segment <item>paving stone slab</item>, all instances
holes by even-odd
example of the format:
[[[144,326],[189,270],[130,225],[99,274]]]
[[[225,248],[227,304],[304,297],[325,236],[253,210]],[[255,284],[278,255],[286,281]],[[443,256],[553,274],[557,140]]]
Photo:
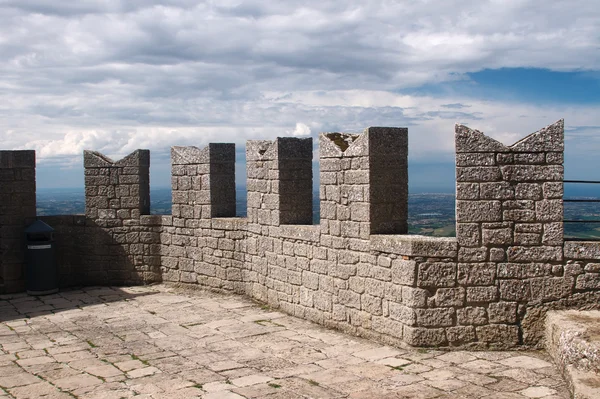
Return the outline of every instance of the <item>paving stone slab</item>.
[[[560,374],[544,352],[496,352],[444,351],[432,349],[395,348],[335,331],[260,306],[242,297],[198,290],[184,290],[164,285],[142,287],[92,287],[62,292],[45,298],[19,296],[4,302],[0,308],[0,397],[27,397],[134,398],[138,399],[171,398],[238,399],[242,398],[289,399],[312,398],[412,398],[567,399],[568,392]],[[32,308],[37,311],[30,319],[25,316]]]

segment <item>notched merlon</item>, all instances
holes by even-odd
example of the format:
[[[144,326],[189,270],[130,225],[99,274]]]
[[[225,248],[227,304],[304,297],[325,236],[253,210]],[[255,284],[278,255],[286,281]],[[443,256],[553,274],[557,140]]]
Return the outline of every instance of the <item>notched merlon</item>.
[[[360,136],[357,134],[350,134],[335,132],[330,133],[325,133],[325,136],[331,140],[343,153],[346,149]]]
[[[247,160],[264,160],[264,157],[275,156],[275,145],[276,141],[266,140],[249,140],[246,144],[246,154]],[[270,150],[274,151],[270,155]]]

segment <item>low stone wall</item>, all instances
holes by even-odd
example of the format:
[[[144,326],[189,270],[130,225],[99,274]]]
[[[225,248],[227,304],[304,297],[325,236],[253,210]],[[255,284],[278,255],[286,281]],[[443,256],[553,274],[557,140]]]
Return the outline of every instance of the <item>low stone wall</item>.
[[[312,214],[312,139],[280,138],[274,141],[250,141],[247,146],[248,218],[233,218],[235,200],[234,177],[235,150],[232,144],[212,144],[205,148],[174,147],[172,153],[173,215],[147,214],[149,153],[140,150],[117,162],[93,152],[86,152],[86,215],[43,218],[56,229],[63,285],[175,282],[241,293],[313,322],[398,345],[461,347],[489,347],[542,346],[545,313],[550,309],[597,308],[600,302],[600,243],[591,242],[563,242],[563,124],[561,120],[508,147],[464,125],[456,127],[457,165],[457,238],[433,238],[406,235],[408,190],[407,167],[407,129],[369,128],[361,136],[332,133],[320,135],[321,225],[307,225]]]

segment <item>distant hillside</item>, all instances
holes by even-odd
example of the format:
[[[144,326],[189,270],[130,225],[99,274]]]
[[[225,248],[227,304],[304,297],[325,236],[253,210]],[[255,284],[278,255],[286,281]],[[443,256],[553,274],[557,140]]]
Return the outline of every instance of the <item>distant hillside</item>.
[[[455,205],[454,194],[421,193],[409,195],[409,234],[415,234],[450,237],[455,235]],[[37,211],[39,215],[82,214],[85,212],[84,189],[71,189],[38,189],[37,198]],[[565,220],[600,220],[600,203],[565,203]],[[600,222],[595,223],[565,223],[565,237],[589,239],[600,238]],[[167,188],[157,188],[151,190],[151,214],[171,214],[171,190]],[[237,216],[242,217],[246,215],[246,205],[247,197],[245,188],[237,188]],[[565,197],[576,198],[600,198],[600,193],[583,191],[580,187],[576,191],[567,189]],[[319,224],[319,208],[318,191],[313,196],[313,224]]]

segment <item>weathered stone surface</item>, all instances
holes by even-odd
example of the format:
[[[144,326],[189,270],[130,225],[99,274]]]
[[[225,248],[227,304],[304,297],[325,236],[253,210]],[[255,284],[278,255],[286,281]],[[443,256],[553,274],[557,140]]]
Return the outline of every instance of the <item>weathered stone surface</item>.
[[[496,264],[492,263],[458,263],[458,269],[457,280],[460,285],[491,285],[494,283],[496,275]]]
[[[416,317],[416,325],[422,327],[445,327],[453,325],[453,320],[455,312],[454,308],[449,308],[445,308],[423,309],[419,308],[414,310]]]
[[[561,119],[553,124],[546,127],[524,138],[511,146],[511,150],[514,152],[521,152],[525,153],[536,152],[562,152],[564,149],[564,120]]]
[[[436,306],[443,307],[460,307],[464,305],[465,301],[465,289],[461,287],[457,288],[439,288],[436,290],[435,301]]]
[[[457,310],[457,320],[459,324],[464,325],[483,325],[488,324],[488,321],[486,309],[482,307],[465,307]]]
[[[563,167],[559,165],[550,165],[546,166],[542,165],[507,165],[500,168],[502,173],[503,179],[507,181],[524,182],[549,181],[560,181],[563,179],[564,173]]]
[[[371,250],[408,256],[446,257],[451,258],[457,256],[457,246],[456,239],[452,238],[431,237],[423,236],[405,236],[383,235],[375,235],[371,237],[370,244]]]
[[[455,131],[456,153],[475,153],[482,152],[486,153],[495,152],[507,152],[510,150],[501,143],[485,135],[481,132],[477,130],[471,129],[466,126],[457,124],[455,127]]]
[[[494,286],[477,286],[473,287],[466,287],[466,301],[469,303],[473,303],[490,302],[498,300],[498,287]]]
[[[438,346],[443,345],[447,342],[445,331],[443,328],[430,328],[416,327],[404,326],[403,333],[404,340],[407,344],[415,346]]]
[[[417,286],[420,287],[453,287],[456,283],[456,264],[454,263],[432,262],[434,263],[423,263],[418,265]]]
[[[456,174],[457,172],[457,182],[494,182],[502,180],[502,175],[500,169],[497,167],[457,167]]]
[[[478,339],[483,342],[503,342],[515,344],[519,342],[518,333],[518,327],[513,325],[495,324],[489,324],[491,325],[480,326],[476,327],[476,335]]]
[[[493,153],[460,153],[456,154],[456,166],[492,166],[496,164],[495,158],[495,154]]]
[[[502,206],[500,201],[471,201],[457,200],[457,219],[464,223],[475,222],[494,222],[502,220]]]
[[[532,247],[518,246],[508,247],[507,255],[510,262],[532,262],[539,261],[543,262],[548,261],[562,261],[563,253],[561,247],[543,246]]]
[[[480,225],[476,223],[457,223],[457,243],[462,246],[473,247],[479,247],[481,244],[481,240]]]
[[[600,259],[600,243],[596,242],[574,241],[568,241],[564,243],[564,254],[565,258],[570,259],[590,259],[588,260]]]
[[[497,302],[495,303],[490,303],[488,309],[488,315],[490,323],[501,323],[512,324],[516,323],[517,317],[517,302]]]

